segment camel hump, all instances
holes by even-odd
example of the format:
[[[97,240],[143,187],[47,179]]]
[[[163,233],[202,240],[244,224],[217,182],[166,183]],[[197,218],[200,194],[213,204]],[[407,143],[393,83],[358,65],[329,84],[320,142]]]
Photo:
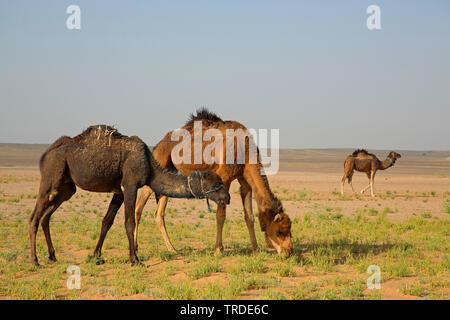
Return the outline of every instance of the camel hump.
[[[223,122],[223,120],[218,116],[215,113],[211,112],[206,108],[201,108],[196,110],[196,114],[191,113],[187,122],[186,121],[186,126],[188,126],[193,125],[194,121],[200,121],[205,120],[211,122]]]
[[[134,137],[129,137],[120,133],[114,126],[102,124],[96,125],[91,125],[80,134],[73,138],[74,142],[83,144],[94,145],[112,146],[113,145],[125,145],[129,142],[135,141]]]
[[[124,136],[120,133],[118,131],[114,126],[102,124],[97,124],[99,125],[92,125],[90,126],[81,133],[78,137],[83,137],[85,138],[91,136],[97,138],[100,136],[111,136],[115,138],[120,138]]]
[[[366,155],[368,155],[370,154],[366,151],[368,150],[362,149],[356,149],[352,154],[353,157],[355,157],[360,153],[362,153]]]

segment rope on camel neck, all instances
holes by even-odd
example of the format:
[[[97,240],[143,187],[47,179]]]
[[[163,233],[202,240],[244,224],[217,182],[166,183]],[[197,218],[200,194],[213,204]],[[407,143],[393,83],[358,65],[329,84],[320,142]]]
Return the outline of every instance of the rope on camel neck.
[[[205,191],[203,187],[203,182],[202,175],[199,173],[196,174],[199,175],[200,179],[200,181],[201,195],[196,195],[193,191],[192,187],[191,186],[191,175],[188,176],[188,188],[190,192],[194,197],[194,198],[201,199],[206,198],[207,205],[209,213],[210,212],[212,212],[212,209],[211,209],[208,197],[206,195],[210,193],[214,192],[220,189],[223,186],[220,186],[216,188],[212,188],[211,190]]]
[[[388,167],[392,167],[395,163],[393,159],[389,156],[386,158],[390,160],[390,163]]]
[[[189,175],[188,178],[188,188],[190,192],[193,196],[195,198],[201,199],[202,198],[201,196],[197,196],[193,191],[192,187],[191,186],[191,175]]]

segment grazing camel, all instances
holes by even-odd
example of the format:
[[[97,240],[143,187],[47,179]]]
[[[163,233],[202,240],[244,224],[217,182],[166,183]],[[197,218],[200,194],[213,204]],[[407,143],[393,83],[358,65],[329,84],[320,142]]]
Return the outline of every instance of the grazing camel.
[[[252,192],[255,193],[259,213],[258,217],[261,229],[265,234],[266,243],[269,248],[275,248],[279,254],[291,255],[292,251],[291,228],[291,220],[284,212],[281,202],[275,197],[270,188],[267,176],[261,173],[262,166],[259,160],[259,149],[256,160],[253,164],[249,161],[249,137],[247,137],[240,150],[245,147],[245,160],[240,163],[236,161],[237,149],[237,143],[234,143],[234,163],[226,164],[226,147],[229,142],[233,143],[234,140],[226,141],[226,129],[249,131],[243,125],[235,121],[224,121],[214,114],[205,109],[200,109],[195,116],[191,114],[190,118],[182,129],[186,129],[194,146],[194,122],[199,121],[202,125],[202,134],[209,129],[217,129],[223,137],[223,149],[214,154],[217,160],[210,164],[205,163],[204,158],[198,164],[174,163],[172,156],[173,149],[180,142],[171,140],[173,131],[166,134],[164,138],[159,142],[153,151],[154,158],[165,168],[175,169],[185,174],[189,174],[195,170],[206,170],[217,173],[222,179],[228,191],[232,181],[237,179],[240,184],[240,194],[244,209],[244,217],[249,233],[253,251],[257,251],[258,247],[254,227],[254,219],[252,207]],[[154,217],[169,251],[177,253],[169,239],[165,226],[164,213],[168,198],[163,196],[159,198]],[[216,215],[217,228],[215,249],[216,253],[223,251],[222,236],[223,227],[226,216],[226,206],[218,204]],[[139,193],[138,200],[136,204],[136,217],[135,246],[137,246],[138,225],[145,205],[152,192],[151,186],[142,188]],[[202,154],[210,142],[203,140],[201,147]],[[194,159],[194,148],[191,148],[191,159]]]
[[[102,223],[100,236],[93,256],[100,258],[103,241],[115,218],[117,212],[121,205],[125,203],[125,227],[128,238],[130,260],[133,265],[139,262],[135,251],[133,234],[135,226],[134,212],[138,188],[147,185],[160,194],[172,197],[189,198],[194,197],[192,191],[208,198],[222,205],[229,202],[230,197],[219,176],[210,172],[192,172],[189,177],[180,174],[172,173],[160,166],[155,160],[146,144],[136,136],[129,137],[121,134],[114,128],[104,125],[90,127],[77,136],[73,137],[64,136],[55,141],[44,153],[40,159],[40,168],[41,178],[39,192],[34,210],[30,216],[29,225],[29,232],[31,252],[30,259],[33,264],[39,265],[36,253],[36,234],[40,220],[47,244],[50,261],[56,261],[55,254],[51,239],[49,227],[50,217],[63,202],[69,200],[76,191],[76,186],[88,191],[97,192],[110,192],[114,194]]]
[[[401,158],[401,155],[393,151],[390,152],[387,157],[385,161],[381,161],[373,154],[369,153],[363,149],[357,149],[350,155],[345,159],[344,166],[344,175],[341,181],[341,194],[344,195],[344,187],[345,179],[347,178],[350,185],[354,193],[355,193],[352,183],[352,177],[355,170],[361,172],[365,172],[369,180],[369,185],[360,191],[362,195],[370,186],[371,192],[371,196],[374,197],[374,193],[373,189],[374,179],[377,170],[384,170],[389,168],[393,166],[398,158]]]

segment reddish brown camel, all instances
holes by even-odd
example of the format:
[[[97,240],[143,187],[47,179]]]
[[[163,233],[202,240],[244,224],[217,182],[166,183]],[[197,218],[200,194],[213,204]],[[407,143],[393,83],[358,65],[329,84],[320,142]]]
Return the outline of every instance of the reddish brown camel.
[[[238,143],[234,143],[234,162],[226,165],[226,144],[234,141],[232,139],[226,140],[226,130],[230,129],[248,131],[243,125],[235,121],[224,121],[214,114],[205,109],[197,110],[197,115],[191,115],[190,119],[182,129],[186,129],[190,134],[192,145],[194,145],[194,121],[201,121],[203,135],[207,129],[217,129],[223,135],[223,149],[217,154],[212,153],[219,161],[209,164],[204,161],[199,164],[175,164],[171,155],[174,148],[179,142],[171,139],[173,131],[168,133],[158,144],[153,151],[154,158],[165,168],[174,168],[185,174],[189,174],[195,170],[206,170],[217,173],[222,179],[227,190],[233,180],[237,179],[240,184],[240,193],[244,209],[244,217],[250,235],[250,239],[253,251],[258,250],[254,227],[254,219],[252,207],[252,192],[255,193],[261,230],[265,233],[266,242],[269,248],[275,248],[279,254],[292,254],[291,223],[290,218],[284,212],[281,202],[275,197],[270,188],[266,175],[261,174],[261,166],[259,159],[252,164],[249,160],[249,138],[245,139],[245,162],[236,162],[237,148]],[[159,199],[157,208],[155,212],[155,219],[168,249],[172,252],[176,252],[168,237],[165,225],[164,214],[168,198],[163,196]],[[219,252],[223,251],[222,232],[226,214],[226,206],[218,204],[216,215],[217,229],[215,251]],[[142,188],[139,194],[136,206],[136,218],[135,245],[137,248],[137,241],[138,227],[144,206],[152,193],[151,186]],[[211,142],[203,140],[202,153]],[[191,159],[194,158],[194,148],[191,148]]]
[[[362,195],[370,186],[371,192],[371,196],[374,197],[374,193],[373,189],[374,179],[375,175],[378,170],[384,170],[389,168],[393,166],[398,158],[401,158],[401,155],[393,151],[390,152],[387,157],[384,161],[380,161],[374,154],[369,153],[363,149],[358,149],[353,152],[352,155],[347,156],[344,163],[344,175],[341,181],[341,194],[344,195],[344,187],[345,179],[347,179],[351,187],[353,192],[355,192],[352,183],[352,177],[355,170],[361,172],[365,172],[369,180],[369,185],[360,191]]]
[[[147,185],[160,194],[172,197],[190,198],[194,197],[192,190],[198,195],[205,196],[221,205],[229,202],[230,197],[219,176],[211,172],[192,172],[189,177],[179,174],[172,173],[162,168],[154,158],[146,144],[136,136],[129,137],[122,135],[113,128],[104,124],[90,127],[79,135],[73,138],[66,136],[59,138],[45,151],[40,160],[41,181],[35,208],[31,215],[29,222],[29,231],[31,252],[30,259],[33,264],[38,265],[38,260],[36,254],[36,234],[40,220],[47,244],[50,261],[56,261],[55,252],[52,244],[49,227],[50,217],[63,202],[69,200],[76,191],[76,186],[88,191],[97,192],[110,192],[114,194],[102,223],[100,236],[93,256],[100,258],[103,241],[115,218],[117,212],[121,205],[125,202],[125,227],[129,242],[129,252],[132,265],[139,262],[135,251],[133,234],[135,226],[135,205],[138,188]]]

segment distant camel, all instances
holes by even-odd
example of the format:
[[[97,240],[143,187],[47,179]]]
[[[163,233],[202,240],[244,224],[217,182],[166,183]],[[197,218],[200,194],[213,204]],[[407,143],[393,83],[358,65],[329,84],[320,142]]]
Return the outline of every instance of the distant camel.
[[[360,191],[362,195],[370,186],[371,192],[371,196],[374,197],[373,185],[374,183],[374,178],[377,170],[384,170],[389,168],[393,166],[398,158],[401,158],[401,155],[393,151],[392,150],[384,161],[380,161],[374,154],[369,153],[363,149],[357,149],[350,155],[345,159],[344,166],[345,173],[341,181],[341,194],[344,195],[344,187],[345,179],[347,178],[350,185],[354,193],[355,193],[352,183],[352,177],[355,170],[361,172],[365,172],[369,180],[369,185]]]
[[[125,202],[125,226],[129,244],[129,252],[131,263],[135,264],[139,262],[135,251],[133,234],[135,226],[134,212],[138,188],[147,185],[160,194],[172,197],[187,198],[194,198],[194,193],[205,196],[221,205],[229,202],[230,197],[219,176],[209,172],[192,172],[189,177],[180,174],[172,173],[160,166],[155,160],[146,144],[136,136],[129,137],[121,134],[114,128],[104,125],[99,125],[90,127],[74,138],[64,136],[55,141],[44,153],[40,159],[41,182],[35,208],[31,215],[29,222],[29,232],[31,252],[30,259],[33,264],[39,265],[36,253],[36,234],[40,220],[47,244],[50,261],[56,261],[55,252],[52,243],[49,228],[50,217],[63,202],[69,200],[76,191],[76,186],[88,191],[97,192],[110,192],[114,193],[107,212],[102,222],[101,233],[93,256],[100,257],[104,239],[114,220],[117,212],[121,205]]]
[[[195,170],[206,170],[217,173],[222,179],[228,191],[232,180],[238,179],[240,186],[240,193],[244,209],[244,217],[249,233],[253,251],[257,251],[258,247],[254,227],[254,219],[252,207],[252,192],[255,192],[258,209],[258,214],[261,230],[265,233],[266,243],[269,248],[275,248],[279,254],[291,255],[292,251],[291,228],[291,220],[284,211],[281,203],[271,191],[267,177],[261,173],[262,166],[258,159],[254,164],[249,163],[249,138],[247,137],[242,147],[245,148],[245,161],[240,164],[236,161],[237,149],[237,143],[234,143],[234,162],[226,165],[226,145],[234,140],[226,141],[226,129],[249,131],[243,125],[235,121],[224,121],[214,114],[205,109],[197,110],[196,116],[192,115],[183,128],[189,132],[192,143],[194,146],[194,122],[199,121],[202,125],[203,134],[209,129],[219,130],[223,138],[223,147],[219,154],[215,154],[217,161],[211,164],[207,164],[203,161],[199,164],[174,164],[171,154],[178,141],[172,141],[171,137],[173,132],[169,132],[157,145],[153,151],[154,158],[164,167],[175,169],[187,175]],[[168,249],[172,252],[176,252],[168,237],[165,225],[164,214],[167,203],[167,197],[160,197],[155,214],[155,219]],[[136,217],[135,246],[137,247],[138,226],[145,204],[152,193],[151,186],[141,188],[136,205]],[[215,250],[219,252],[223,251],[222,232],[226,214],[226,206],[218,204],[216,215],[217,228]],[[203,140],[202,151],[211,143]],[[191,159],[194,158],[194,148],[191,148]]]

